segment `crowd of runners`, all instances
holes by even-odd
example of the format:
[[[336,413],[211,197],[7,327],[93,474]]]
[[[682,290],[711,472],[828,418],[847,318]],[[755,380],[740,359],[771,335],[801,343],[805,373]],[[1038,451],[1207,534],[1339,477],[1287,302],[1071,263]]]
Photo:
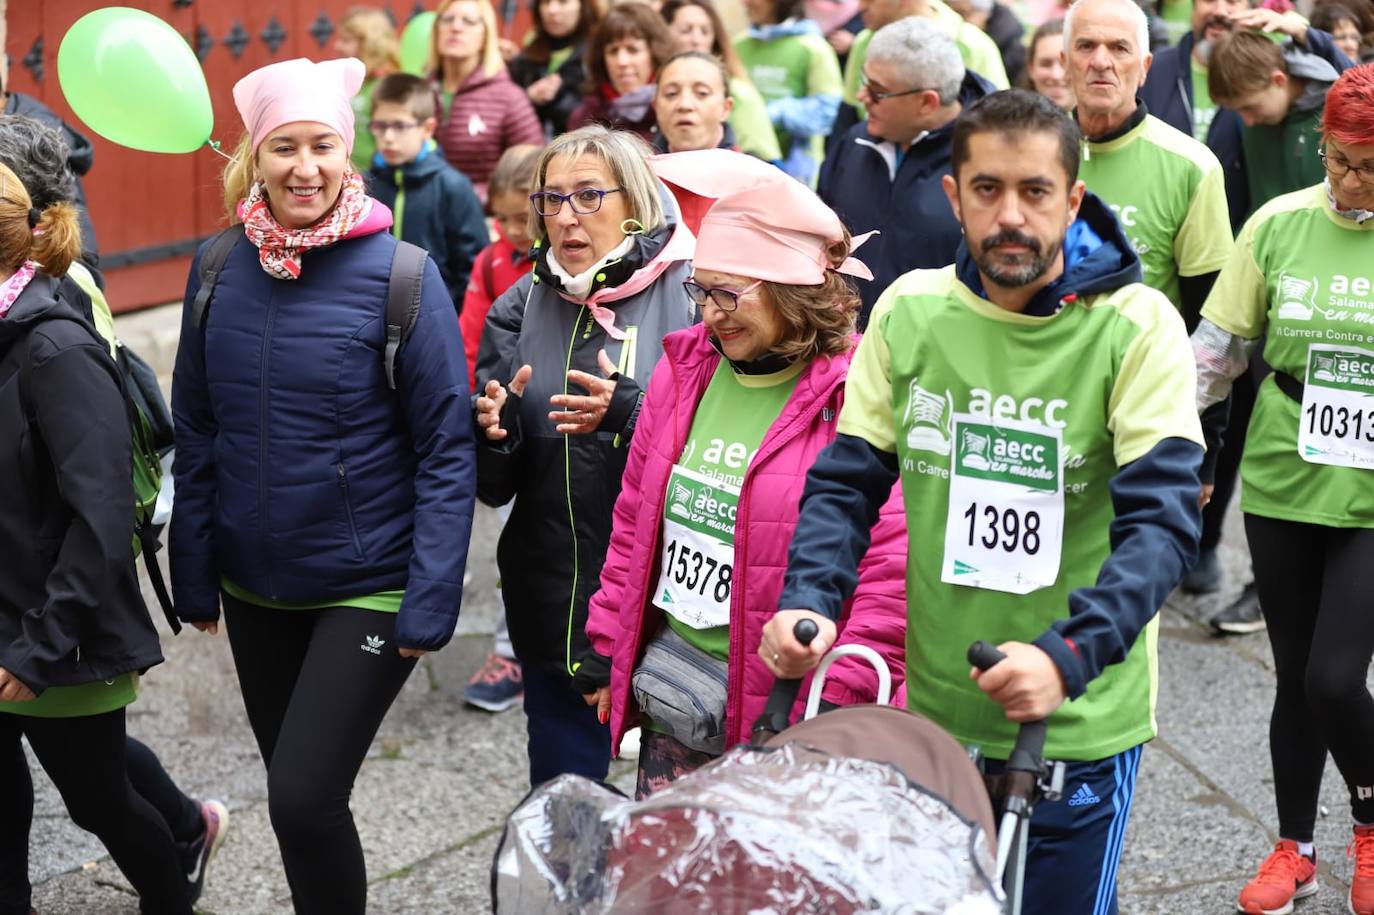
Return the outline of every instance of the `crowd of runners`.
[[[531,35],[505,43],[489,0],[441,0],[421,75],[402,72],[389,16],[360,7],[343,22],[335,60],[284,60],[244,74],[232,92],[243,136],[222,174],[227,227],[199,247],[187,284],[168,415],[115,336],[80,178],[92,167],[90,141],[34,99],[9,92],[0,121],[0,687],[0,915],[30,915],[29,836],[34,794],[23,739],[79,826],[97,835],[150,913],[191,913],[230,821],[223,803],[189,799],[125,723],[143,673],[163,660],[134,562],[166,541],[168,625],[228,636],[246,713],[266,768],[270,815],[297,913],[362,913],[368,878],[348,796],[375,733],[420,658],[447,645],[460,612],[475,501],[503,513],[497,561],[505,620],[465,699],[491,712],[523,704],[532,788],[568,774],[603,781],[614,756],[637,757],[640,799],[745,743],[775,680],[801,678],[840,643],[875,649],[905,705],[1001,767],[1023,722],[1048,719],[1046,757],[1066,764],[1064,798],[1040,803],[1031,822],[1024,912],[1110,915],[1143,745],[1156,736],[1158,612],[1172,590],[1219,591],[1217,548],[1228,503],[1238,489],[1254,578],[1211,622],[1218,634],[1268,630],[1277,680],[1269,730],[1278,841],[1236,897],[1241,912],[1281,915],[1318,888],[1314,822],[1328,752],[1350,789],[1351,913],[1374,914],[1374,704],[1365,681],[1374,646],[1374,368],[1374,64],[1360,65],[1374,6],[1231,0],[1037,2],[905,0],[620,3],[536,0]],[[828,679],[822,709],[878,701],[878,672],[846,657]],[[157,435],[166,425],[171,519],[154,512]],[[982,638],[1007,657],[971,671],[964,650]],[[820,634],[804,645],[793,630],[805,618]]]

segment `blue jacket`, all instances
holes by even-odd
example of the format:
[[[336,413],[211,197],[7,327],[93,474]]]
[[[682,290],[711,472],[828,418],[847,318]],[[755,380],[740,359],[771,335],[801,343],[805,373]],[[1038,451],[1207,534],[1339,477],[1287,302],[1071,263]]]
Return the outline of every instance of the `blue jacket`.
[[[1182,438],[1165,438],[1137,460],[1120,467],[1107,485],[1116,516],[1109,530],[1111,549],[1094,586],[1073,591],[1069,599],[1070,613],[1034,641],[1061,669],[1069,698],[1076,698],[1109,665],[1123,660],[1135,640],[1197,558],[1201,524],[1198,496],[1203,447]],[[899,473],[897,454],[880,451],[861,437],[841,434],[819,456],[807,476],[800,521],[793,536],[780,607],[808,608],[834,618],[857,582],[856,565],[869,546],[869,530]],[[1066,296],[1105,292],[1142,280],[1139,260],[1114,215],[1098,197],[1088,193],[1064,241],[1065,271],[1061,277],[1038,292],[1025,309],[1027,315],[1050,315]],[[982,282],[963,244],[956,262],[959,280],[981,295]]]
[[[871,136],[864,121],[852,127],[825,160],[817,192],[855,235],[877,229],[882,233],[866,242],[855,254],[875,274],[872,281],[857,281],[863,304],[860,323],[862,327],[881,293],[899,276],[914,269],[942,267],[952,263],[963,233],[940,182],[949,172],[954,121],[916,140],[903,156],[894,145]],[[966,108],[997,88],[979,74],[967,71],[958,101]]]
[[[398,166],[387,165],[377,153],[369,177],[369,193],[392,210],[395,220],[393,235],[427,250],[438,266],[450,296],[456,307],[461,308],[475,257],[490,241],[482,206],[469,179],[447,162],[431,140],[415,160]]]
[[[272,601],[315,603],[405,589],[396,629],[396,646],[436,650],[450,639],[458,616],[475,493],[475,455],[465,361],[454,309],[436,268],[427,262],[416,324],[396,359],[397,391],[389,390],[384,374],[385,302],[395,239],[381,231],[304,253],[300,279],[284,282],[265,273],[252,243],[241,239],[225,261],[203,328],[194,325],[190,307],[185,308],[171,396],[176,432],[175,478],[177,501],[170,532],[172,582],[177,614],[186,621],[217,620],[221,577]],[[191,269],[185,301],[191,303],[198,289],[201,248]]]
[[[1161,49],[1155,53],[1148,77],[1139,93],[1150,113],[1189,136],[1194,136],[1192,71],[1191,58],[1195,42],[1193,35],[1188,32],[1176,46]],[[1205,142],[1223,166],[1230,219],[1234,231],[1238,231],[1248,214],[1266,201],[1251,201],[1242,146],[1243,123],[1237,112],[1219,107],[1210,126]],[[1327,32],[1309,28],[1307,34],[1307,46],[1312,53],[1328,61],[1339,73],[1353,65],[1336,46]]]

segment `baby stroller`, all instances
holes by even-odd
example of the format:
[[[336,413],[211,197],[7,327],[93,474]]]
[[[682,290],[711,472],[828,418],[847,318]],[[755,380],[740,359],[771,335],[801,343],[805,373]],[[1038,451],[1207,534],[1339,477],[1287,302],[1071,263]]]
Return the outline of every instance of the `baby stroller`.
[[[881,657],[863,646],[846,646],[828,654],[814,676],[804,721],[786,727],[801,681],[778,681],[754,729],[754,740],[636,803],[611,788],[576,776],[563,776],[533,791],[509,817],[491,871],[493,910],[501,915],[600,915],[604,913],[710,913],[720,915],[891,913],[969,915],[1019,913],[1027,828],[1033,803],[1047,786],[1039,756],[1045,728],[1026,727],[998,788],[1007,790],[1001,843],[995,849],[993,809],[983,777],[963,746],[924,717],[887,705],[891,680]],[[826,670],[848,653],[863,656],[879,670],[879,704],[841,708],[817,717]],[[796,634],[806,644],[816,633],[804,620]]]

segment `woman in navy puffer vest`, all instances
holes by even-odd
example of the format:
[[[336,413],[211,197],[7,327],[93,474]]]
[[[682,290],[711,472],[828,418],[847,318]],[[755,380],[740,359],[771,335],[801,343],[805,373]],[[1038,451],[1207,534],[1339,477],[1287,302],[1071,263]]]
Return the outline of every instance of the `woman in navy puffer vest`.
[[[361,62],[351,59],[319,63],[286,60],[251,73],[233,91],[249,134],[225,174],[226,198],[234,201],[244,232],[225,260],[201,324],[193,316],[204,248],[192,266],[174,381],[176,507],[169,539],[177,614],[203,631],[216,631],[221,602],[246,709],[268,771],[269,806],[297,912],[362,913],[366,902],[366,868],[347,804],[350,787],[381,721],[420,655],[446,645],[457,622],[475,490],[474,454],[466,367],[453,304],[435,265],[426,260],[415,328],[396,356],[395,391],[384,372],[386,298],[395,242],[388,209],[367,196],[349,161],[354,125],[349,99],[363,78]]]

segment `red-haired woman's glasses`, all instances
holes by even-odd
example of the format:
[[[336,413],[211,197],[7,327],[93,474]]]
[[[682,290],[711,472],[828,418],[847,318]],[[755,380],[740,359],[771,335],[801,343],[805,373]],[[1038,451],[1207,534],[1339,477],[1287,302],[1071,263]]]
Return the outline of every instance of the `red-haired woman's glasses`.
[[[1323,148],[1318,154],[1330,177],[1337,180],[1344,178],[1347,173],[1354,172],[1357,180],[1366,185],[1374,185],[1374,164],[1366,164],[1359,166],[1354,166],[1343,158],[1334,157]]]

